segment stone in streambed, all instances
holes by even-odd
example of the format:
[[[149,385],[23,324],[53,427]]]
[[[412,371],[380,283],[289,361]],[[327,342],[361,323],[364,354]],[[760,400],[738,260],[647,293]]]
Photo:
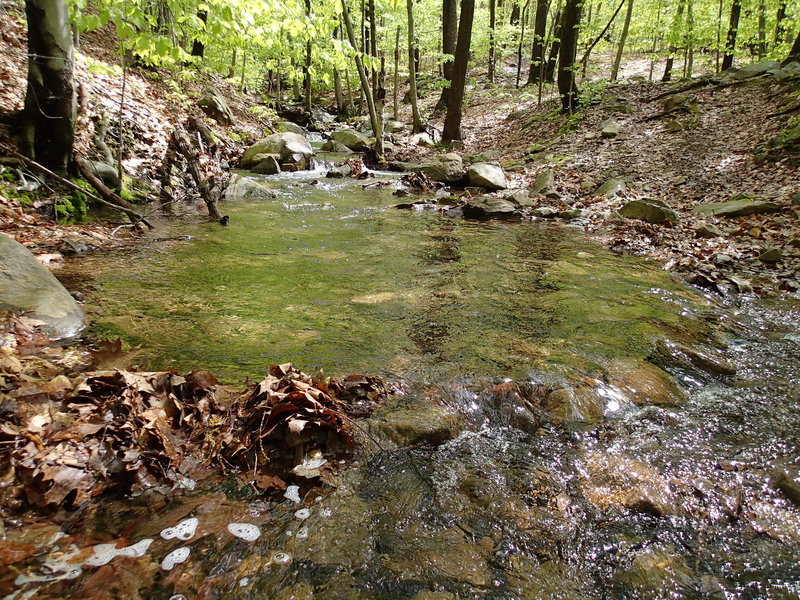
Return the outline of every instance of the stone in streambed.
[[[517,219],[521,216],[516,205],[508,200],[485,196],[481,196],[468,201],[462,208],[464,217],[472,219]]]
[[[561,424],[593,424],[602,421],[604,410],[604,402],[591,387],[579,387],[577,388],[563,388],[555,390],[548,395],[541,405],[549,414],[554,423]]]
[[[619,213],[624,217],[643,221],[654,224],[661,224],[665,223],[676,224],[679,219],[678,215],[663,202],[655,199],[646,198],[630,201],[620,209]]]
[[[330,169],[326,174],[326,178],[342,178],[347,177],[351,175],[353,170],[351,165],[346,164]]]
[[[42,265],[29,250],[12,238],[4,234],[0,234],[0,309],[10,310],[14,312],[26,312],[27,316],[45,322],[43,329],[52,338],[57,339],[73,337],[84,328],[84,313],[69,293],[47,268]]]
[[[294,133],[300,135],[305,135],[306,132],[304,128],[294,123],[287,121],[283,121],[276,124],[276,132],[287,132]]]
[[[780,212],[781,206],[773,202],[765,201],[732,200],[727,202],[706,204],[698,206],[693,209],[694,213],[703,215],[732,218],[757,214]]]
[[[490,190],[498,190],[507,188],[507,181],[504,173],[501,167],[497,165],[489,163],[475,163],[468,168],[467,173],[467,178],[470,185],[484,188]]]
[[[531,211],[530,215],[542,218],[554,218],[558,216],[559,212],[556,208],[547,206],[542,206],[544,207],[539,207]]]
[[[308,159],[313,155],[313,150],[310,144],[306,138],[298,134],[287,132],[272,134],[250,146],[244,153],[240,161],[240,167],[244,169],[252,168],[256,163],[255,161],[259,154],[270,154],[279,156],[281,162],[292,159],[294,155],[300,155]]]
[[[607,378],[609,387],[626,399],[637,405],[677,406],[684,404],[688,398],[686,391],[675,382],[669,374],[655,365],[646,361],[635,359],[615,359],[607,368]]]
[[[276,193],[255,178],[234,174],[231,178],[225,191],[224,198],[226,201],[235,200],[250,200],[272,198],[276,197]]]
[[[353,129],[342,129],[331,133],[331,139],[340,143],[352,150],[360,152],[369,149],[370,145],[370,139],[365,134]]]
[[[340,153],[344,154],[353,153],[353,151],[342,143],[335,140],[328,140],[322,145],[321,150],[325,152]]]
[[[461,157],[456,153],[451,152],[429,158],[420,166],[419,170],[434,181],[446,183],[455,183],[461,180],[463,175],[463,163]]]
[[[281,169],[276,155],[265,155],[265,158],[251,169],[253,173],[259,174],[270,175],[280,173]]]

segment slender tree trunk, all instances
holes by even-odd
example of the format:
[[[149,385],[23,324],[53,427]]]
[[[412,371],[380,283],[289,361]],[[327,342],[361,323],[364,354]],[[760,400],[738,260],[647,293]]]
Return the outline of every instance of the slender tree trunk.
[[[243,52],[242,59],[242,67],[240,83],[239,90],[240,92],[244,92],[245,88],[246,78],[247,54]]]
[[[767,52],[766,35],[766,4],[765,0],[760,0],[758,10],[758,56],[759,60],[763,60]]]
[[[227,78],[229,79],[233,79],[235,75],[237,59],[237,48],[234,48],[232,52],[231,63],[228,71]]]
[[[418,104],[416,80],[417,66],[415,62],[415,43],[414,20],[413,8],[414,0],[407,0],[408,32],[409,79],[410,90],[409,92],[412,110],[412,132],[417,133],[423,131],[423,127],[418,107]]]
[[[527,0],[522,9],[521,16],[520,36],[518,41],[517,54],[517,63],[516,82],[515,87],[519,89],[521,78],[522,56],[522,51],[524,43],[526,22],[528,17],[528,11],[531,0]]]
[[[515,26],[519,25],[520,21],[520,6],[518,2],[514,2],[510,13],[509,22],[510,26]]]
[[[547,29],[547,17],[549,6],[549,0],[537,0],[534,25],[534,33],[532,47],[531,59],[527,84],[533,84],[539,82],[541,67],[544,59],[545,41]]]
[[[634,0],[627,0],[627,10],[625,19],[614,63],[613,64],[611,74],[611,81],[616,81],[617,79],[626,41],[628,34],[633,11]]]
[[[342,0],[342,16],[350,44],[355,52],[354,59],[356,63],[362,90],[366,100],[368,107],[371,126],[376,139],[375,145],[373,149],[379,161],[382,160],[384,152],[383,145],[383,124],[382,115],[378,115],[373,97],[371,93],[369,80],[361,56],[357,51],[358,47],[348,9],[346,0]]]
[[[204,53],[205,45],[200,39],[196,38],[193,41],[191,52],[191,56],[202,58],[204,57]],[[208,16],[207,11],[203,10],[198,10],[197,15],[198,19],[203,23],[203,27],[204,29],[207,22]]]
[[[670,36],[673,38],[670,44],[669,51],[665,66],[665,70],[661,80],[663,83],[671,80],[675,54],[677,51],[677,47],[675,43],[675,39],[680,31],[680,26],[685,5],[683,0],[679,0],[678,6],[670,32]]]
[[[393,114],[395,119],[399,119],[399,104],[398,100],[399,96],[399,71],[400,49],[400,41],[401,27],[398,25],[396,29],[394,57],[393,95]]]
[[[374,59],[378,57],[377,46],[377,24],[375,10],[375,0],[368,0],[367,6],[370,32],[369,43],[369,54]],[[380,82],[377,70],[373,67],[371,70],[372,92],[375,99],[377,102],[379,94]]]
[[[545,72],[545,81],[553,83],[560,50],[562,43],[564,21],[562,11],[560,9],[556,11],[555,22],[555,27],[549,56]]]
[[[472,31],[475,4],[475,0],[461,0],[461,9],[453,69],[453,77],[443,129],[443,142],[450,142],[456,140],[462,140],[461,123],[467,71]]]
[[[660,37],[660,25],[662,13],[662,0],[658,0],[657,11],[657,16],[653,41],[651,51],[651,57],[649,70],[648,81],[652,82],[655,66],[656,54]]]
[[[23,116],[20,148],[23,154],[60,175],[64,175],[71,160],[72,154],[77,104],[74,77],[74,59],[73,40],[67,3],[56,0],[26,0],[25,5],[28,27],[28,79]]]
[[[575,79],[577,45],[579,32],[581,5],[581,0],[567,0],[564,7],[561,39],[562,37],[559,60],[558,77],[558,87],[562,102],[562,108],[565,112],[574,110],[579,104],[579,93]]]
[[[782,0],[779,5],[777,10],[775,27],[773,39],[775,47],[781,44],[784,42],[786,33],[785,23],[787,4],[786,0]]]
[[[616,10],[612,15],[606,25],[600,33],[589,45],[580,61],[583,66],[584,75],[585,73],[587,64],[591,52],[596,45],[605,35],[615,20],[627,0],[621,0],[621,1]]]
[[[694,23],[693,0],[687,0],[687,55],[686,62],[685,77],[691,78],[693,73],[694,51]]]
[[[783,66],[791,62],[800,62],[800,31],[799,30],[796,38],[787,58],[782,62]]]
[[[718,74],[721,70],[721,65],[720,61],[721,55],[721,36],[722,20],[724,0],[719,0],[718,7],[718,14],[716,30],[716,51],[715,72]]]
[[[306,111],[310,116],[312,107],[312,84],[310,70],[312,63],[312,42],[309,38],[306,43],[305,63],[303,68],[304,106]],[[305,0],[306,17],[309,22],[311,21],[311,0]]]
[[[495,63],[496,43],[495,39],[496,17],[496,0],[489,0],[489,53],[488,76],[488,80],[490,83],[494,83],[495,67]]]
[[[442,0],[442,53],[454,56],[456,47],[457,27],[457,17],[458,9],[457,0]],[[447,107],[450,87],[452,80],[453,66],[454,60],[446,60],[443,64],[443,76],[447,83],[443,88],[435,109],[442,110]]]
[[[733,66],[734,54],[742,5],[741,0],[733,0],[731,11],[726,43],[725,52],[723,57],[722,68],[723,72]]]

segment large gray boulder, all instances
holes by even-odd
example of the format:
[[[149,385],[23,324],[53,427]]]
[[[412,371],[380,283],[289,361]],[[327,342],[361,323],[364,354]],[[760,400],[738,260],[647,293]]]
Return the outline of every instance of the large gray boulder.
[[[334,140],[328,140],[322,145],[321,149],[323,152],[344,153],[342,154],[352,153],[353,151],[349,148],[343,144]]]
[[[284,121],[276,123],[276,132],[287,132],[294,133],[299,135],[303,135],[307,132],[301,126],[291,122],[287,121]]]
[[[507,200],[486,196],[479,196],[468,201],[462,208],[464,217],[474,219],[515,219],[520,217],[517,205]]]
[[[732,77],[737,80],[746,79],[772,72],[776,74],[781,70],[781,64],[777,61],[771,60],[743,66],[733,73]]]
[[[632,200],[622,207],[619,212],[624,217],[639,220],[654,224],[660,224],[667,223],[676,224],[679,219],[678,215],[667,205],[659,200],[648,198],[641,198],[643,199]]]
[[[209,87],[204,92],[198,100],[198,106],[211,118],[224,125],[232,125],[234,118],[233,114],[221,92],[215,88]]]
[[[706,204],[695,207],[693,210],[696,214],[711,216],[732,218],[757,214],[778,212],[782,209],[778,204],[766,201],[732,200],[727,202]]]
[[[45,322],[44,331],[52,338],[57,339],[73,337],[79,333],[84,326],[84,313],[69,293],[47,268],[42,265],[29,250],[12,238],[4,234],[0,234],[0,309],[27,313],[31,317]]]
[[[463,163],[461,157],[455,153],[447,153],[441,155],[435,156],[424,162],[420,169],[427,176],[434,181],[446,183],[455,183],[462,179],[463,171]]]
[[[280,156],[281,162],[291,160],[295,154],[299,154],[307,158],[313,156],[313,150],[307,139],[301,135],[289,132],[281,132],[272,134],[250,146],[244,153],[240,162],[240,167],[246,169],[252,168],[256,164],[255,160],[258,154],[274,154]]]
[[[469,185],[481,187],[491,190],[498,190],[507,188],[507,183],[505,175],[501,167],[497,165],[489,163],[474,163],[467,171],[467,177]]]
[[[331,139],[340,143],[354,151],[364,151],[370,148],[370,140],[365,134],[355,130],[356,129],[342,129],[331,133]]]

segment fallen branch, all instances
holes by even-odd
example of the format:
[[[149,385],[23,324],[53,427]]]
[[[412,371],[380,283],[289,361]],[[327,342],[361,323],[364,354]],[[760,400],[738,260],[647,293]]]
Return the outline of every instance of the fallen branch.
[[[676,89],[670,90],[657,95],[648,99],[647,102],[652,102],[672,95],[681,93],[709,85],[719,83],[719,80],[712,77],[704,77],[692,82],[689,84]]]
[[[123,212],[130,218],[133,223],[142,222],[149,228],[153,230],[153,226],[142,216],[135,212],[132,205],[110,189],[93,173],[86,167],[87,163],[84,157],[76,152],[75,155],[75,162],[82,177],[100,194],[103,204],[111,206]],[[80,188],[83,193],[87,192]]]
[[[133,224],[140,222],[144,223],[148,227],[152,229],[154,227],[137,213],[133,210],[103,199],[72,182],[56,174],[42,165],[18,152],[4,144],[0,143],[0,149],[9,154],[21,160],[26,164],[36,169],[66,186],[82,193],[94,201],[98,203],[120,211],[128,216]]]
[[[194,181],[197,186],[201,196],[205,202],[212,219],[219,221],[222,217],[217,207],[217,201],[219,194],[217,188],[209,185],[208,180],[202,175],[198,159],[196,154],[192,148],[191,142],[185,129],[179,124],[172,134],[177,151],[186,159],[189,171]]]

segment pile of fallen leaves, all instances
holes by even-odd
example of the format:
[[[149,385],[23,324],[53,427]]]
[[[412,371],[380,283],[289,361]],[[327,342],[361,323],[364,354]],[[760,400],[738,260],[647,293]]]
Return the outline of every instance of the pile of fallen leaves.
[[[352,418],[368,415],[388,394],[381,380],[360,376],[318,382],[288,364],[272,366],[265,380],[239,391],[226,390],[209,371],[194,371],[185,376],[169,372],[139,373],[123,370],[85,371],[87,356],[69,366],[62,357],[51,362],[24,350],[44,347],[33,322],[7,317],[2,333],[4,344],[0,352],[0,506],[10,512],[29,507],[74,509],[104,492],[126,493],[154,489],[166,492],[176,488],[192,488],[197,480],[217,469],[238,474],[257,490],[285,489],[289,480],[319,478],[354,447]],[[122,350],[110,344],[96,356]]]

